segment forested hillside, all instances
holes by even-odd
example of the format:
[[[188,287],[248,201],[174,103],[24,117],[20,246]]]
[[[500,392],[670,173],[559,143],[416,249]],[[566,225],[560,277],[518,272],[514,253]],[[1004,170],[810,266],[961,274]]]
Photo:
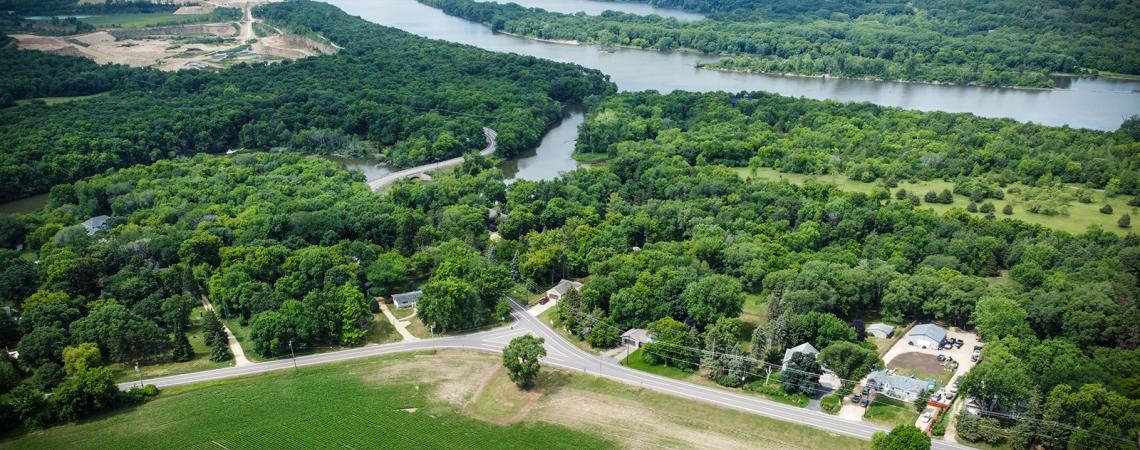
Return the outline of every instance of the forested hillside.
[[[494,29],[532,37],[666,50],[689,49],[711,54],[737,55],[708,67],[736,70],[968,84],[1052,87],[1054,82],[1046,76],[1053,72],[1078,73],[1105,71],[1140,75],[1140,10],[1132,1],[1112,1],[1046,2],[957,0],[889,1],[846,1],[654,0],[652,4],[712,13],[708,20],[685,22],[669,18],[608,12],[600,16],[558,14],[509,4],[468,0],[419,0],[451,14],[487,24]]]
[[[270,65],[241,65],[225,71],[168,73],[111,66],[98,67],[74,58],[8,50],[0,74],[14,82],[0,85],[10,100],[40,95],[80,95],[113,88],[112,94],[56,106],[33,104],[0,109],[0,175],[0,201],[45,191],[55,184],[79,179],[113,168],[203,152],[215,153],[241,147],[259,149],[282,147],[298,152],[363,154],[380,151],[393,166],[407,166],[455,156],[485,146],[481,128],[487,126],[498,131],[498,151],[507,157],[535,145],[548,124],[560,117],[562,104],[613,91],[613,86],[597,71],[517,55],[493,53],[466,46],[430,40],[348,16],[331,5],[309,1],[265,5],[256,12],[271,22],[299,31],[317,32],[343,48],[338,54]],[[58,69],[79,69],[84,79],[67,72],[44,78],[45,72]]]

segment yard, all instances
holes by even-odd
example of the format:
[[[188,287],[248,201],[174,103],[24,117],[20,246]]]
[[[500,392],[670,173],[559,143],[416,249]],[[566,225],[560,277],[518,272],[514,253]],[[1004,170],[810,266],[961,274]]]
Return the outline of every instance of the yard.
[[[927,354],[915,352],[900,354],[894,358],[888,363],[887,368],[896,369],[898,375],[907,376],[913,376],[920,379],[927,380],[933,379],[936,384],[936,389],[946,386],[956,371],[946,369],[944,366],[940,365],[935,356]]]
[[[57,427],[14,437],[0,447],[21,449],[88,448],[392,448],[411,449],[462,448],[731,448],[808,448],[826,450],[870,447],[868,442],[802,426],[652,392],[598,378],[543,368],[536,389],[523,393],[507,381],[498,357],[474,352],[447,351],[396,355],[318,366],[167,389],[158,398],[148,404],[80,423]]]
[[[80,20],[98,28],[143,28],[159,26],[198,23],[208,20],[214,16],[208,14],[194,15],[178,15],[171,13],[136,13],[132,14],[113,14],[88,17]]]
[[[645,361],[643,357],[644,353],[643,349],[639,349],[629,354],[620,364],[631,368],[666,377],[676,379],[683,380],[691,377],[692,373],[688,372],[676,367],[651,364]]]
[[[215,362],[210,360],[211,348],[206,344],[202,329],[202,313],[204,308],[200,306],[193,309],[190,316],[192,326],[187,332],[187,336],[195,353],[194,359],[184,362],[168,362],[153,364],[145,364],[140,366],[140,370],[144,379],[192,372],[227,367],[233,364],[233,361]],[[117,382],[137,381],[139,375],[135,372],[133,364],[123,363],[109,365]]]
[[[880,395],[876,395],[873,402],[869,405],[863,420],[892,427],[899,424],[913,425],[919,416],[912,404],[896,400]]]

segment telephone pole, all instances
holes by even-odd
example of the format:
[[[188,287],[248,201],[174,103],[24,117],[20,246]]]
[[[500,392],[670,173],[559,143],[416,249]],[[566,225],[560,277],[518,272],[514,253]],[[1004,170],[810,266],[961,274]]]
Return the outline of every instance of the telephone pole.
[[[295,371],[299,371],[298,367],[297,366],[295,354],[293,347],[293,342],[291,339],[289,342],[289,346],[295,370]]]

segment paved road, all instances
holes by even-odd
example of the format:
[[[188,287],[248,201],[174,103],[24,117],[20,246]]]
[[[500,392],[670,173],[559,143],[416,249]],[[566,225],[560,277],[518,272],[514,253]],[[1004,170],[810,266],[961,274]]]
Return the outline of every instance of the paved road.
[[[821,429],[833,433],[869,440],[874,432],[887,430],[876,425],[852,421],[823,413],[774,402],[742,392],[703,386],[637,371],[579,349],[512,300],[514,324],[480,333],[370,346],[296,358],[296,365],[300,367],[403,352],[444,348],[456,348],[497,353],[513,338],[525,334],[531,334],[544,338],[548,355],[542,360],[545,365],[586,373],[658,392]],[[227,368],[144,380],[145,384],[154,384],[160,388],[248,375],[292,368],[294,363],[290,358],[253,364],[248,366]],[[968,449],[972,447],[936,440],[932,443],[934,449]],[[119,386],[126,389],[135,383],[125,383]]]
[[[443,168],[459,165],[463,163],[464,157],[457,157],[451,159],[406,169],[389,174],[367,183],[372,191],[377,191],[399,180],[419,176],[425,173]],[[484,127],[483,130],[487,144],[486,148],[479,153],[483,156],[488,156],[495,152],[496,146],[497,131]]]

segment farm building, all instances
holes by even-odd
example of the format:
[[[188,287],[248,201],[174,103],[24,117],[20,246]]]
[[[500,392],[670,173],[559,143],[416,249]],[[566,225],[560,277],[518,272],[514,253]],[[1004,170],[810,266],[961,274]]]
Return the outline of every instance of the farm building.
[[[546,297],[552,301],[557,301],[571,289],[580,291],[584,284],[578,282],[562,279],[560,282],[546,292]]]
[[[794,347],[790,348],[786,350],[784,355],[782,369],[786,369],[789,362],[796,353],[806,353],[814,355],[818,358],[819,351],[809,343],[804,343]]]
[[[946,329],[930,323],[915,326],[907,335],[908,342],[921,347],[937,349],[945,338],[947,334]]]
[[[407,308],[416,306],[418,300],[422,295],[422,291],[419,290],[410,292],[391,295],[393,302],[397,308]]]
[[[869,325],[866,329],[867,333],[873,336],[884,339],[889,338],[893,335],[894,331],[894,327],[883,323],[874,323]]]

